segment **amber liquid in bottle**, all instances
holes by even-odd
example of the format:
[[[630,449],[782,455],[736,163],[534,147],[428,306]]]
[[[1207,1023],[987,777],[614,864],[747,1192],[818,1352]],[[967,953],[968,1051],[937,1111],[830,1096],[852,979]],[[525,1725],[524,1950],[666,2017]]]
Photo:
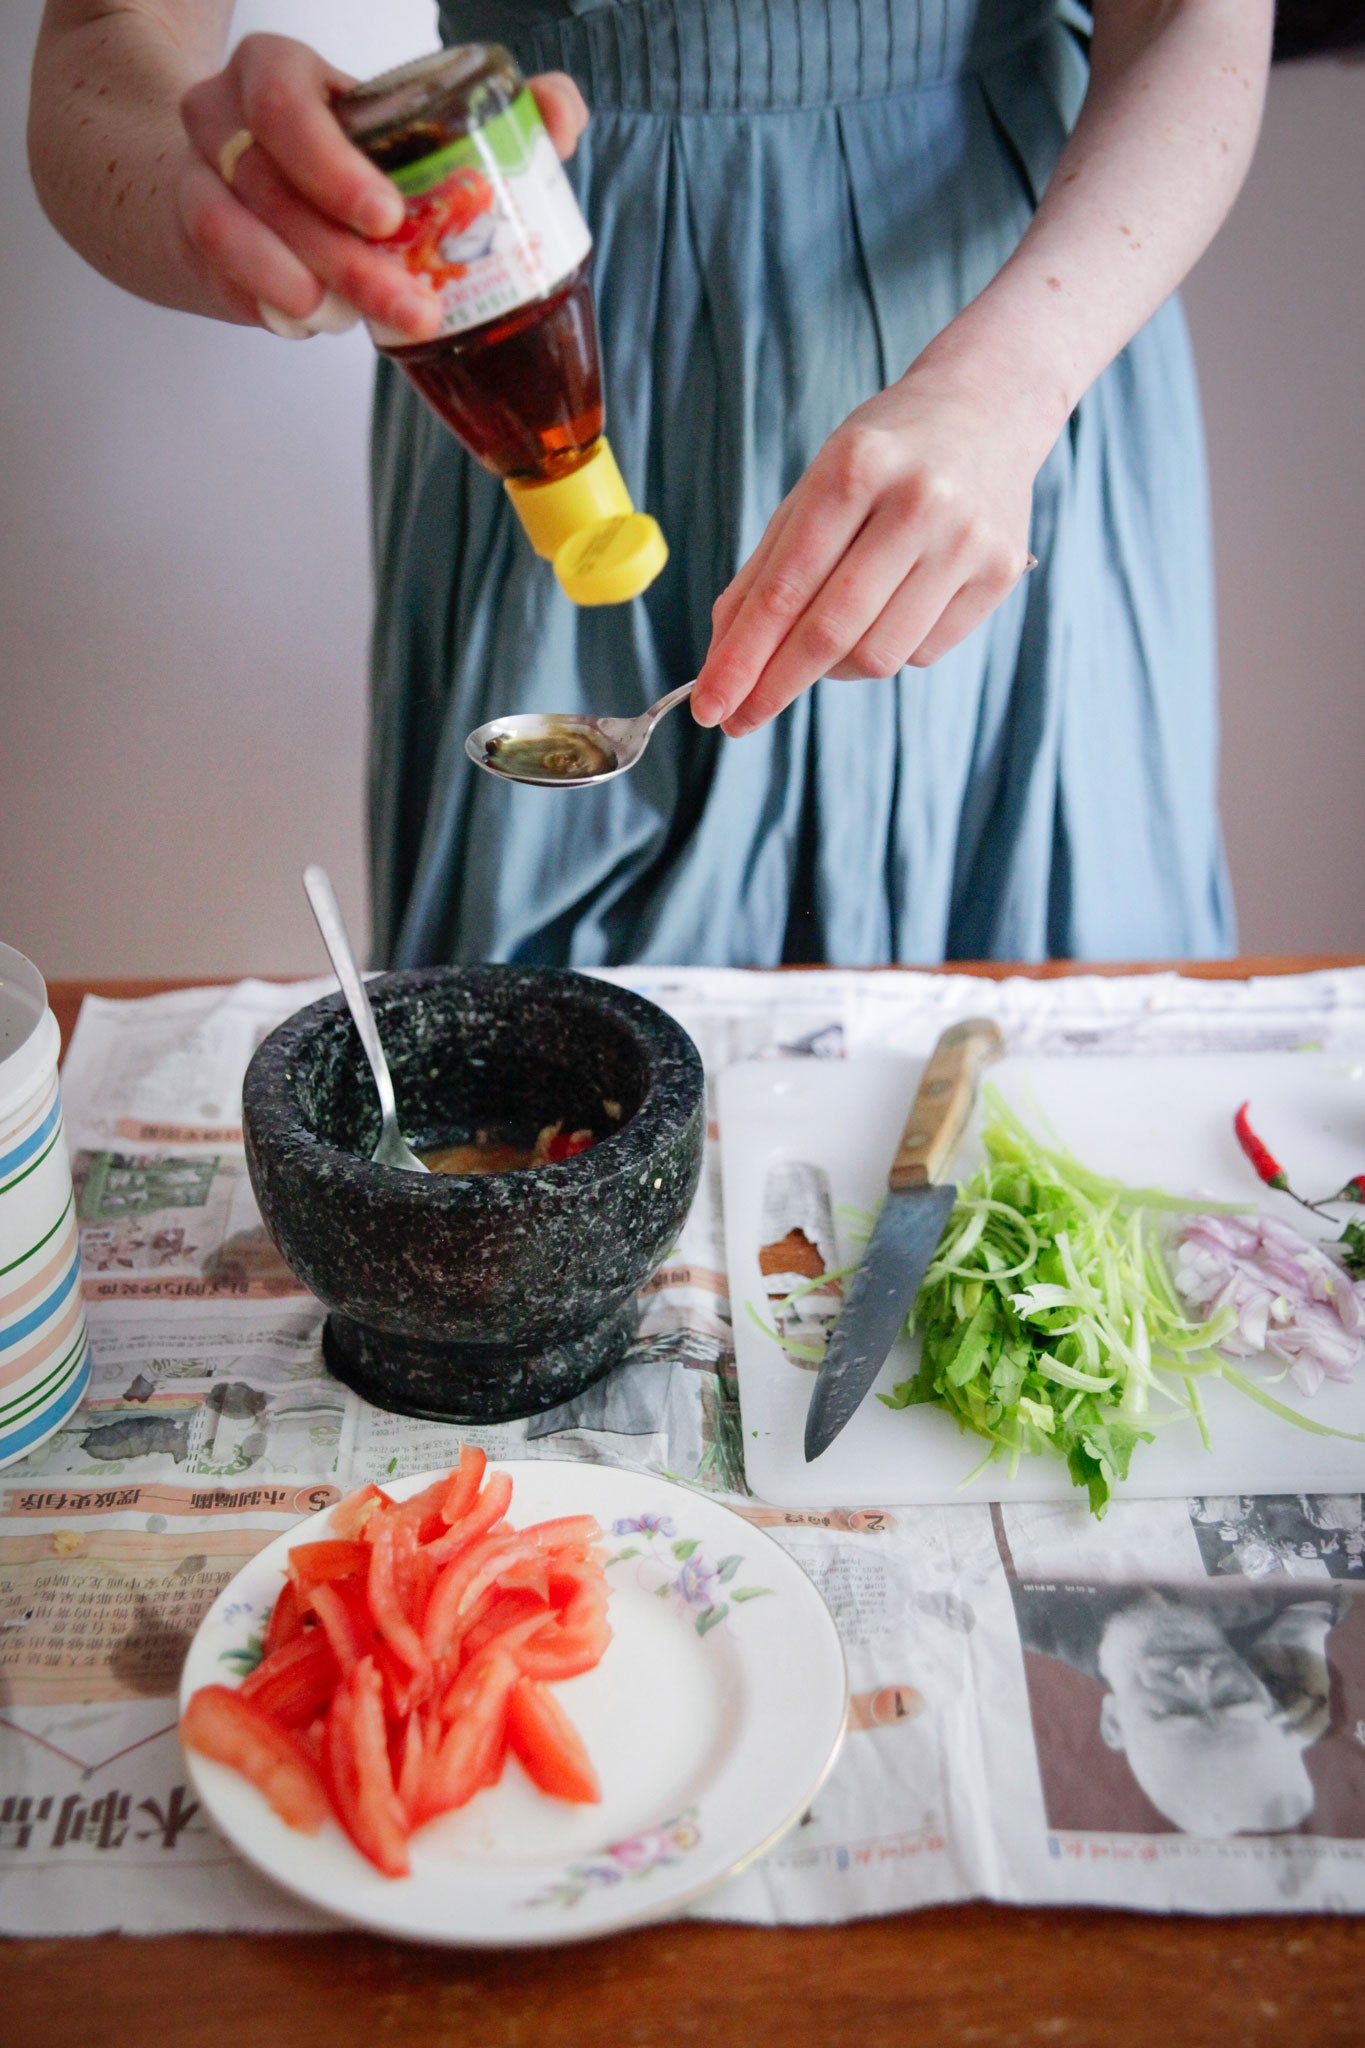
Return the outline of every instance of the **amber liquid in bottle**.
[[[589,259],[554,293],[479,327],[425,344],[383,349],[477,459],[500,477],[549,479],[573,472],[591,451],[603,431],[604,415]]]

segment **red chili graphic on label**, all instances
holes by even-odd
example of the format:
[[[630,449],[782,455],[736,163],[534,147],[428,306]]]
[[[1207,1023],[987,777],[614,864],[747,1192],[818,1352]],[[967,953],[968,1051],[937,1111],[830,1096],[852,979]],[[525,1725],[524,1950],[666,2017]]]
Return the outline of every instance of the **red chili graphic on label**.
[[[493,209],[496,200],[492,183],[483,172],[465,166],[410,205],[404,225],[383,245],[401,254],[405,266],[412,274],[428,276],[437,286],[466,275],[467,264],[451,264],[442,258],[439,245],[448,236],[462,236],[480,215]]]

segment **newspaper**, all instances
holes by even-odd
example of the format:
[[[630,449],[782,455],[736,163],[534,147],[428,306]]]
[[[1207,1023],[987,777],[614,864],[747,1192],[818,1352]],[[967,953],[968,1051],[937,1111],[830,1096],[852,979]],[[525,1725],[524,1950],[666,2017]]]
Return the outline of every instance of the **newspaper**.
[[[707,1489],[777,1537],[830,1602],[848,1651],[850,1728],[837,1768],[801,1825],[755,1867],[695,1911],[765,1923],[832,1921],[969,1897],[1199,1911],[1358,1910],[1365,1906],[1365,1540],[1361,1495],[1119,1503],[1097,1524],[1080,1504],[798,1513],[764,1507],[745,1492],[723,1245],[719,1132],[712,1121],[699,1193],[673,1256],[644,1290],[629,1362],[575,1402],[526,1422],[460,1430],[375,1410],[331,1379],[320,1357],[321,1307],[295,1283],[262,1230],[243,1169],[240,1080],[252,1050],[277,1022],[331,985],[246,983],[125,1003],[87,1000],[65,1069],[66,1116],[79,1202],[94,1370],[89,1398],[57,1436],[0,1475],[0,1929],[13,1933],[307,1928],[327,1923],[250,1872],[214,1832],[189,1788],[176,1738],[174,1688],[186,1645],[209,1602],[255,1550],[359,1481],[449,1465],[459,1436],[499,1456],[547,1456],[669,1472]],[[967,1012],[996,1016],[1014,1050],[1032,1054],[1319,1047],[1365,1059],[1365,969],[1230,984],[1171,976],[991,982],[952,975],[641,970],[613,975],[671,1010],[699,1044],[710,1078],[739,1057],[836,1058],[879,1046],[926,1053],[944,1023]]]

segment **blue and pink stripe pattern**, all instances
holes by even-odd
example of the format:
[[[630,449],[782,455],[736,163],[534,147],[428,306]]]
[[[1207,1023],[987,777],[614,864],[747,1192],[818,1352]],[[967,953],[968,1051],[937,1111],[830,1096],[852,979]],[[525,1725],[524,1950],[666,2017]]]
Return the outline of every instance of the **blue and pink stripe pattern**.
[[[0,1122],[0,1465],[19,1458],[58,1428],[80,1401],[90,1376],[90,1355],[81,1290],[76,1209],[62,1127],[60,1095],[55,1073],[15,1115]]]

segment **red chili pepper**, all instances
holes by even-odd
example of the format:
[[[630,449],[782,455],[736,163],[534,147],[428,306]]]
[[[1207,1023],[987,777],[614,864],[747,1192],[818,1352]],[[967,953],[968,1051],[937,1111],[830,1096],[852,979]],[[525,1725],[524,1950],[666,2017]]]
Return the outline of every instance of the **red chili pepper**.
[[[1244,1101],[1236,1113],[1234,1127],[1241,1148],[1252,1164],[1261,1180],[1270,1187],[1284,1191],[1289,1189],[1287,1174],[1251,1126],[1248,1117],[1249,1101]]]
[[[553,1162],[564,1160],[592,1147],[595,1141],[591,1130],[580,1130],[570,1134],[560,1133],[550,1139],[547,1148],[548,1159]]]

